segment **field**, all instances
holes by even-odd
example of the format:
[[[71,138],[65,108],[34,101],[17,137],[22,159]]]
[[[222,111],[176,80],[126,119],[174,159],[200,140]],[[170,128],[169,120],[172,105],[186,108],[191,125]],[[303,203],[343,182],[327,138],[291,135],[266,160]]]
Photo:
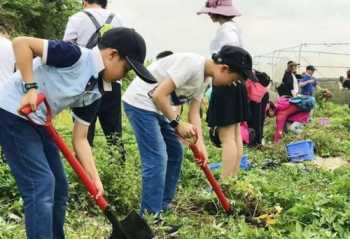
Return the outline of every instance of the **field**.
[[[190,151],[186,151],[182,174],[173,210],[163,216],[167,222],[183,225],[175,238],[184,239],[211,239],[258,238],[265,239],[272,238],[311,239],[350,238],[350,168],[342,167],[333,171],[321,169],[311,163],[297,164],[287,163],[284,145],[292,141],[302,139],[310,139],[315,142],[317,155],[323,158],[332,157],[340,157],[346,160],[350,160],[350,111],[348,107],[323,102],[316,110],[310,123],[301,135],[289,134],[279,146],[271,144],[274,121],[269,119],[265,128],[266,144],[261,150],[245,150],[253,164],[252,170],[241,173],[238,179],[233,179],[222,187],[231,199],[235,211],[233,215],[226,215],[220,207],[214,195],[208,191],[208,186],[201,172],[194,163]],[[140,177],[140,159],[132,130],[124,117],[124,134],[123,138],[127,151],[127,160],[125,165],[121,165],[116,150],[112,158],[108,153],[108,149],[100,131],[94,152],[99,170],[102,176],[107,197],[116,208],[121,218],[130,210],[139,207]],[[85,190],[79,183],[68,166],[67,167],[70,183],[70,200],[66,226],[67,239],[96,239],[106,238],[110,229],[108,224],[86,194]],[[0,162],[0,239],[25,239],[23,220],[22,205],[13,179],[6,164]],[[71,138],[71,118],[68,112],[64,112],[55,121],[56,126],[68,143]],[[211,146],[207,139],[211,163],[220,161],[220,151]],[[167,238],[164,227],[151,225],[159,238]],[[330,126],[321,126],[319,122],[321,117],[330,118]]]

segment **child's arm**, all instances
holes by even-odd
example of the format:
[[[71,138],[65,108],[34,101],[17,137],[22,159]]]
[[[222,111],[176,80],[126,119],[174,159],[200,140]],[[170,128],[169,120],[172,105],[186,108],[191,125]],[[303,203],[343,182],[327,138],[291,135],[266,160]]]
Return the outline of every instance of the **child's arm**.
[[[205,146],[201,123],[200,112],[201,102],[197,100],[193,100],[190,105],[188,114],[188,118],[189,122],[195,126],[197,130],[198,134],[198,138],[197,145],[201,152],[204,154],[205,158],[205,164],[206,164],[208,160],[208,156],[207,151]]]
[[[74,150],[79,160],[86,171],[97,188],[98,192],[96,198],[98,198],[103,195],[103,193],[104,189],[97,171],[91,148],[87,139],[87,137],[89,126],[80,122],[78,121],[80,120],[75,120],[73,131],[73,140],[72,138]]]
[[[308,84],[312,84],[315,83],[315,79],[312,78],[303,82],[301,82],[299,83],[299,87],[303,88],[304,87]]]
[[[32,62],[34,57],[42,57],[43,53],[44,45],[44,41],[43,39],[28,37],[18,37],[13,40],[13,46],[16,62],[17,69],[20,71],[24,81],[30,83],[32,82],[33,78],[33,71]]]
[[[17,67],[21,74],[22,78],[25,83],[34,83],[33,74],[33,57],[41,57],[42,63],[43,64],[53,67],[60,68],[71,66],[75,64],[79,60],[81,56],[81,49],[77,46],[71,43],[61,41],[53,40],[47,40],[35,38],[27,37],[19,37],[14,39],[13,44],[14,51],[16,59]],[[23,96],[20,107],[27,104],[31,105],[33,111],[37,110],[36,109],[36,104],[37,92],[35,89],[31,89]]]
[[[42,58],[44,46],[44,41],[43,39],[28,37],[18,37],[13,40],[13,46],[16,62],[16,68],[20,71],[22,78],[25,83],[33,83],[33,58],[38,56]],[[36,111],[37,90],[31,88],[27,93],[22,99],[20,107],[21,108],[26,105],[30,105],[33,111]]]
[[[153,93],[152,96],[153,101],[157,107],[164,115],[167,118],[171,121],[176,119],[177,118],[177,114],[173,109],[170,103],[170,96],[172,92],[176,89],[175,83],[171,80],[170,79],[162,82],[156,89]],[[179,124],[177,128],[176,129],[179,135],[184,138],[186,139],[191,138],[196,135],[194,126],[188,123],[184,122],[179,122]]]
[[[95,119],[100,106],[100,100],[98,100],[93,103],[87,106],[75,108],[72,108],[72,114],[74,119],[73,138],[72,138],[74,150],[77,155],[77,157],[88,174],[96,186],[98,190],[97,198],[103,194],[103,187],[99,176],[96,167],[93,157],[91,148],[87,138],[89,126],[91,122]]]

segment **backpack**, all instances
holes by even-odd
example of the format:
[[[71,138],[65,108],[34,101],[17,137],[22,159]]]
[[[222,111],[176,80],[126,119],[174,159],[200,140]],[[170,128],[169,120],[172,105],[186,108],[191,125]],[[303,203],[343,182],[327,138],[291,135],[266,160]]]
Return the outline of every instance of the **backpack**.
[[[249,100],[256,103],[261,103],[262,99],[267,92],[268,91],[266,87],[264,87],[261,83],[252,81],[253,80],[248,79],[246,82],[246,86]]]
[[[289,99],[289,101],[290,103],[295,105],[299,107],[302,111],[306,112],[310,112],[315,106],[316,102],[315,98],[312,96],[296,96],[298,97],[293,97]]]
[[[247,123],[248,122],[241,122],[240,124],[240,128],[242,140],[244,144],[249,144],[250,142],[254,137],[251,137],[250,131],[251,132]]]
[[[291,98],[285,97],[279,97],[276,102],[276,109],[279,111],[287,109],[289,107],[290,103],[289,99]]]
[[[111,24],[111,23],[115,16],[113,13],[109,16],[103,25],[101,26],[97,20],[91,13],[87,11],[83,11],[90,19],[92,21],[96,28],[96,30],[92,36],[90,38],[87,43],[86,48],[91,49],[95,47],[98,43],[100,37],[101,38],[103,35],[105,33],[111,29],[113,28]]]

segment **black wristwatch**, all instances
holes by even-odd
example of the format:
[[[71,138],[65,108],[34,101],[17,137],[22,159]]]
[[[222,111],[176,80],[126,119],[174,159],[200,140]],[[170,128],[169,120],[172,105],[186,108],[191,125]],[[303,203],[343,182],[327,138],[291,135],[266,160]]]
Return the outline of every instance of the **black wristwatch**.
[[[38,84],[35,82],[31,83],[26,83],[25,82],[24,87],[26,94],[29,90],[34,89],[38,89]]]
[[[180,115],[177,115],[176,119],[171,121],[170,124],[171,127],[175,129],[178,127],[180,120]]]

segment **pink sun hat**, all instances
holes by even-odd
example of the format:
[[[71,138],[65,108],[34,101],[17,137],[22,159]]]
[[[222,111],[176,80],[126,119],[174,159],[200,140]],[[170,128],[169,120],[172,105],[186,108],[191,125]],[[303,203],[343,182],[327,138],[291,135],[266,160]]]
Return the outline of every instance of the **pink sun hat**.
[[[241,16],[242,14],[232,2],[232,0],[207,0],[206,5],[205,7],[198,12],[197,11],[198,16],[200,14],[216,14],[226,16]]]

